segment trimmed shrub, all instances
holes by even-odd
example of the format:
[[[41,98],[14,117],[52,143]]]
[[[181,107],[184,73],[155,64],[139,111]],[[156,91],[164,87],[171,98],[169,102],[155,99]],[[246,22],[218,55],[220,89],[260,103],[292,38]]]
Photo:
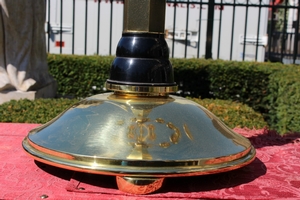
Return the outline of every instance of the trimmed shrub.
[[[12,100],[0,105],[0,113],[2,113],[0,116],[0,121],[3,122],[26,123],[45,123],[49,121],[76,102],[79,100],[73,99],[37,99],[33,101],[27,99],[17,100]]]
[[[182,96],[188,96],[206,98],[212,98],[237,101],[248,105],[257,111],[264,112],[268,112],[266,111],[263,99],[268,95],[267,90],[268,90],[269,76],[276,71],[286,67],[285,65],[274,63],[243,62],[233,61],[212,60],[198,59],[173,59],[172,61],[174,68],[175,79],[178,83],[182,92]]]
[[[269,91],[269,96],[267,97],[266,104],[268,106],[269,112],[267,116],[267,120],[271,127],[273,129],[277,131],[282,134],[290,132],[300,132],[300,79],[299,81],[300,73],[300,69],[297,67],[290,67],[285,69],[278,71],[274,73],[270,76]]]
[[[108,79],[110,67],[113,60],[113,56],[89,56],[67,55],[48,55],[48,59],[49,71],[50,73],[58,83],[58,91],[57,91],[60,96],[75,97],[86,97],[98,93],[105,92],[104,85],[105,81]]]
[[[174,68],[174,78],[178,86],[179,90],[178,94],[182,96],[187,96],[199,98],[200,96],[202,99],[207,98],[212,98],[213,96],[210,91],[210,86],[211,82],[210,81],[209,72],[210,60],[200,59],[171,59],[171,62]]]
[[[232,128],[238,127],[243,128],[245,127],[258,129],[262,128],[267,127],[267,123],[264,120],[263,116],[259,113],[254,111],[253,109],[246,105],[239,103],[226,100],[200,99],[192,98],[190,99],[198,103],[209,110],[214,114],[229,127]]]
[[[0,117],[1,122],[29,123],[45,123],[49,121],[58,115],[66,109],[79,101],[75,99],[72,100],[68,99],[37,99],[33,101],[31,100],[24,99],[18,101],[14,100],[0,105],[0,111],[2,114]],[[266,125],[261,115],[257,113],[247,106],[242,104],[229,101],[219,100],[206,99],[202,100],[193,98],[192,100],[202,105],[212,112],[231,128],[238,127],[261,128],[265,127]]]

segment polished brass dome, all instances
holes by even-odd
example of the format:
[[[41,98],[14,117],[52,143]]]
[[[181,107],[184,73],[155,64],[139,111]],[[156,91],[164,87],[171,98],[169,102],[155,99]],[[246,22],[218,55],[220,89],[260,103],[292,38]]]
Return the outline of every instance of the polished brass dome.
[[[157,20],[157,16],[153,17],[153,8],[164,18],[165,1],[159,0],[125,0],[125,25],[123,35],[117,47],[117,56],[113,62],[110,77],[107,81],[106,87],[115,92],[96,95],[85,99],[74,105],[49,122],[30,131],[28,135],[23,142],[24,149],[37,160],[48,164],[67,169],[84,172],[117,176],[117,181],[120,189],[127,192],[137,193],[136,190],[128,189],[128,184],[134,187],[141,187],[146,190],[138,190],[142,194],[153,192],[161,186],[164,177],[190,176],[217,173],[239,168],[250,163],[255,157],[255,150],[248,139],[234,132],[209,111],[200,105],[184,98],[170,95],[178,89],[173,79],[173,69],[169,61],[167,46],[163,36],[163,30],[160,23],[157,28],[152,20]],[[140,14],[148,13],[142,21],[147,25],[137,29],[130,16],[137,8]],[[146,9],[143,13],[142,7]]]
[[[118,175],[126,175],[144,177],[162,177],[196,175],[212,173],[236,168],[247,163],[254,159],[254,150],[248,140],[232,131],[210,112],[200,105],[186,99],[174,96],[152,97],[141,97],[129,95],[107,93],[93,96],[86,99],[71,107],[55,119],[44,125],[32,130],[24,141],[24,148],[39,160],[53,165],[79,171],[103,174]]]

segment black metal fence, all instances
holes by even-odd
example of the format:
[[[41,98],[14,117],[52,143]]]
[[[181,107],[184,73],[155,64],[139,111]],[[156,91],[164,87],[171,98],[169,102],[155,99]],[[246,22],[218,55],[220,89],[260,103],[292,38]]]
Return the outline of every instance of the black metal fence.
[[[287,63],[299,63],[299,8],[298,0],[290,1],[282,0],[182,0],[167,0],[166,11],[166,40],[169,46],[171,57],[196,58],[202,57],[216,59],[235,60],[273,61]],[[123,13],[123,0],[47,0],[47,21],[46,25],[47,47],[49,53],[96,55],[113,55],[122,33]]]

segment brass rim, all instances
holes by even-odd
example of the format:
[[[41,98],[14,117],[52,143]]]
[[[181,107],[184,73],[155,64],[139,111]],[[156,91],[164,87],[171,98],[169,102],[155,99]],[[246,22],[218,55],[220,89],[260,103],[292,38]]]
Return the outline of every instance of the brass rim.
[[[106,88],[113,91],[116,91],[128,93],[144,93],[148,95],[146,96],[161,95],[159,94],[163,95],[167,93],[174,93],[177,91],[178,87],[177,85],[173,86],[142,86],[124,85],[114,84],[106,82],[105,85]]]
[[[255,159],[255,149],[251,146],[244,151],[237,154],[216,158],[200,159],[196,160],[170,161],[151,161],[129,160],[120,160],[106,159],[88,156],[74,155],[56,151],[39,146],[34,143],[27,137],[23,140],[23,146],[27,153],[34,157],[36,160],[53,166],[71,170],[92,173],[97,174],[139,177],[170,177],[191,176],[218,173],[237,169],[249,164]],[[145,167],[144,162],[147,162],[147,167]]]

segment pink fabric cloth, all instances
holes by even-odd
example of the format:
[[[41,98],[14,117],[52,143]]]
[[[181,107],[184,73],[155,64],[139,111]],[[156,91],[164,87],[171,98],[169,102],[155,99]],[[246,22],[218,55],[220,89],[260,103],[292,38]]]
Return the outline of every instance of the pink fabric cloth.
[[[131,200],[138,199],[154,199],[156,200],[169,198],[176,199],[289,199],[300,199],[300,135],[294,134],[282,137],[272,131],[243,129],[236,128],[235,131],[249,138],[257,151],[257,158],[250,164],[240,169],[228,172],[217,174],[191,177],[171,178],[166,178],[162,188],[154,194],[144,195],[134,195],[126,194],[118,190],[113,176],[95,175],[75,172],[54,167],[37,162],[27,155],[23,149],[21,144],[23,139],[27,134],[29,130],[37,126],[37,124],[30,124],[0,123],[0,199],[41,199],[41,195],[47,195],[49,199],[127,199]]]

